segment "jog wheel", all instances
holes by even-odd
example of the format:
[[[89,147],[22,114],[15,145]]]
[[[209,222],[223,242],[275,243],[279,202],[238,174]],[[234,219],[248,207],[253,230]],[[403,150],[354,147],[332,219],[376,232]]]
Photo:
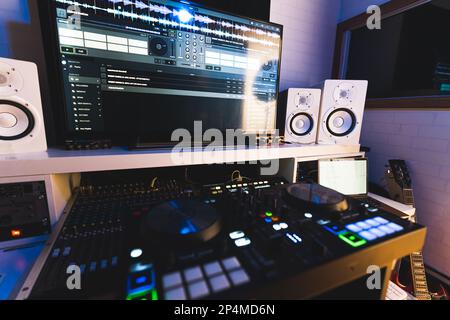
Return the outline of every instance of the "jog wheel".
[[[305,206],[311,208],[311,207],[336,212],[342,212],[349,209],[349,204],[345,196],[333,190],[322,186],[318,184],[301,183],[288,186],[286,190],[288,199],[295,205],[301,207]]]
[[[157,38],[153,38],[150,42],[150,47],[152,54],[159,56],[165,56],[168,50],[168,45],[166,41],[164,39],[155,37]]]
[[[174,246],[182,246],[188,243],[203,243],[212,239],[218,235],[221,230],[221,221],[219,213],[211,206],[199,201],[189,200],[173,200],[161,204],[151,209],[143,218],[141,229],[141,234],[145,239],[150,239],[162,247],[167,244]]]

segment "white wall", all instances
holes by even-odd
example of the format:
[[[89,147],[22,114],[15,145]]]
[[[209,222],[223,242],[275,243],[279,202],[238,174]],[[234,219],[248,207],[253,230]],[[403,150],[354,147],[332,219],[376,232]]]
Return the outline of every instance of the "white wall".
[[[291,87],[301,87],[314,85],[330,77],[331,73],[334,50],[337,21],[340,13],[340,0],[272,0],[271,17],[272,21],[284,25],[284,34],[283,53],[281,77],[281,90]]]
[[[445,274],[450,276],[450,115],[450,111],[438,111],[394,110],[366,110],[362,136],[362,144],[372,148],[369,154],[370,166],[370,177],[373,182],[379,183],[384,171],[387,160],[397,158],[406,160],[411,172],[419,222],[428,227],[428,233],[424,253],[426,264]],[[366,10],[367,6],[371,4],[380,4],[386,2],[385,0],[343,0],[341,20],[345,20]]]

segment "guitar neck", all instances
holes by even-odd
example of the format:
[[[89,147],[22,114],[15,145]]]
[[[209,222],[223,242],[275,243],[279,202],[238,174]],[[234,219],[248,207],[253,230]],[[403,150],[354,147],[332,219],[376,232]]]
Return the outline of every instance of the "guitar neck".
[[[431,300],[431,298],[428,287],[426,276],[426,272],[425,270],[423,257],[421,252],[415,252],[410,255],[411,267],[413,282],[414,293],[417,299],[422,300]]]
[[[419,300],[431,300],[431,296],[428,287],[426,276],[426,272],[422,252],[414,252],[410,254],[411,271],[412,275],[414,293],[415,297]],[[404,189],[404,199],[410,199],[412,205],[415,207],[414,199],[412,190]],[[412,220],[417,223],[415,215],[414,216]]]
[[[400,192],[399,196],[402,198],[402,203],[415,207],[413,191],[410,176],[405,162],[401,160],[390,160],[391,173],[397,183],[397,188],[401,188],[396,190]],[[423,257],[421,252],[414,252],[410,254],[411,271],[414,293],[415,297],[419,300],[431,300],[431,296],[428,289]],[[415,223],[416,219],[414,215],[410,220]]]
[[[403,200],[404,204],[409,205],[413,205],[411,206],[415,207],[413,191],[412,189],[405,189],[405,187],[402,191],[403,195]]]

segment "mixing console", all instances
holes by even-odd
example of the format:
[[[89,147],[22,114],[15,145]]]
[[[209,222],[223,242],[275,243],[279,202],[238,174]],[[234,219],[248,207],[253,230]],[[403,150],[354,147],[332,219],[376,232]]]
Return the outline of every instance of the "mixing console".
[[[199,189],[192,189],[173,180],[161,187],[147,187],[143,184],[82,188],[64,216],[48,250],[44,252],[32,273],[40,275],[33,279],[29,277],[23,288],[33,288],[20,293],[18,298],[91,298],[168,300],[238,298],[314,298],[345,283],[366,276],[367,266],[374,264],[385,267],[398,258],[420,248],[424,242],[425,228],[361,202],[350,200],[336,192],[314,184],[285,184],[281,178],[205,186]],[[67,269],[72,264],[81,269],[81,290],[69,290],[66,285]]]

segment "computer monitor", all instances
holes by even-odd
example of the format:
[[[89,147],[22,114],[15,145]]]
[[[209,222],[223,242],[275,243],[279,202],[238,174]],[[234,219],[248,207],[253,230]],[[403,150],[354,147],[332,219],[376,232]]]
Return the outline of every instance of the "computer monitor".
[[[194,121],[202,121],[202,130],[214,128],[224,131],[228,129],[241,129],[247,133],[274,132],[276,124],[276,104],[279,88],[279,79],[282,38],[282,26],[205,8],[185,1],[143,0],[52,0],[40,2],[50,71],[52,92],[57,115],[61,125],[58,131],[66,138],[111,138],[116,143],[125,143],[138,137],[142,140],[150,142],[170,142],[172,132],[177,129],[187,129],[193,133]]]
[[[320,160],[318,169],[319,183],[321,185],[337,191],[345,195],[364,195],[368,193],[368,163],[367,159],[361,158],[354,159]]]

